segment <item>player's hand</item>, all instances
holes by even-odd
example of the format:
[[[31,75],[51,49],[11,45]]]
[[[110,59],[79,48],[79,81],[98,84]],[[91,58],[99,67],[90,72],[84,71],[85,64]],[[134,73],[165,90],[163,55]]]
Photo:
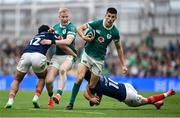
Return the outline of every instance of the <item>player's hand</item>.
[[[63,40],[63,37],[62,36],[58,36],[57,40]]]
[[[127,66],[124,65],[121,67],[122,71],[123,76],[124,75],[128,73],[128,71]]]
[[[84,40],[89,42],[93,40],[93,37],[91,35],[87,35],[82,37]]]
[[[99,98],[95,96],[93,97],[91,97],[90,101],[94,104],[98,105],[99,103],[100,105]]]
[[[40,41],[40,44],[43,45],[51,45],[51,40],[45,39],[44,39]]]
[[[54,28],[50,27],[51,28],[47,31],[50,33],[54,32],[55,31]]]

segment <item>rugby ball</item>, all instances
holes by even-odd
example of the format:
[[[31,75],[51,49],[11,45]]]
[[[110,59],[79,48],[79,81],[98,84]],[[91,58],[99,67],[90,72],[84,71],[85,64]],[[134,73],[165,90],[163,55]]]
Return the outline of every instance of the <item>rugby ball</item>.
[[[93,30],[93,29],[89,27],[84,30],[84,35],[86,35],[84,36],[89,35],[94,38],[95,36],[95,30]]]

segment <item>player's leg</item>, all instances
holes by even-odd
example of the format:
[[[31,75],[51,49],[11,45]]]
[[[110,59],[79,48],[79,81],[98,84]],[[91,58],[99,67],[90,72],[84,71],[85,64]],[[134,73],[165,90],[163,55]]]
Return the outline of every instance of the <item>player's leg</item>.
[[[167,91],[167,92],[160,94],[151,96],[147,98],[143,99],[141,106],[142,105],[151,104],[155,106],[157,110],[158,109],[159,109],[163,106],[164,102],[164,99],[169,96],[175,95],[176,92],[172,89],[170,90]]]
[[[146,98],[138,94],[134,87],[130,84],[128,83],[123,84],[125,85],[126,91],[126,97],[124,101],[123,102],[127,105],[131,107],[137,107],[145,104],[144,101]]]
[[[45,79],[47,71],[46,69],[45,71],[44,71],[40,73],[36,73],[37,77],[38,77],[38,81],[36,85],[35,95],[34,96],[32,101],[34,106],[34,108],[40,108],[39,102],[39,98],[43,90],[45,83]]]
[[[161,94],[150,96],[143,101],[147,104],[153,104],[159,101],[164,99],[165,98],[169,96],[175,95],[176,92],[172,89],[170,90],[169,90],[166,92]]]
[[[46,87],[49,97],[48,106],[50,109],[54,107],[54,102],[52,96],[53,98],[53,83],[56,76],[58,72],[59,66],[60,68],[59,60],[60,60],[59,56],[55,55],[53,55],[53,56],[50,63],[47,74],[46,78],[45,82],[46,80]]]
[[[155,105],[158,110],[163,104],[163,99],[169,96],[171,96],[175,94],[175,91],[174,90],[170,90],[164,93],[156,95],[151,96],[147,98],[143,97],[144,96],[139,95],[132,85],[128,84],[125,84],[126,90],[127,95],[125,101],[123,102],[129,106],[134,107],[143,106],[141,105],[151,104]]]
[[[164,104],[164,100],[160,100],[160,101],[154,103],[154,106],[157,107],[155,108],[159,110]]]
[[[95,87],[99,79],[99,76],[97,76],[92,73],[91,74],[90,83],[88,84],[88,88],[90,92],[91,96],[95,94]],[[91,101],[89,102],[90,106],[94,106],[94,105]]]
[[[26,73],[23,73],[17,70],[16,69],[15,78],[12,83],[11,86],[10,90],[9,97],[7,104],[6,103],[5,108],[11,108],[14,102],[14,100],[19,88],[19,85],[23,79]]]
[[[41,94],[45,84],[45,79],[47,71],[47,61],[46,56],[40,53],[33,53],[32,56],[31,60],[32,66],[32,68],[35,74],[37,75],[38,79],[36,86],[35,94],[32,101],[34,106],[34,108],[40,108],[39,101],[38,103],[39,99],[39,98]]]
[[[5,107],[6,108],[11,108],[14,102],[14,99],[18,91],[19,87],[19,85],[23,79],[25,75],[29,69],[31,65],[30,56],[32,56],[28,53],[24,53],[21,57],[19,63],[18,61],[17,69],[15,74],[15,78],[12,83],[11,86],[10,90],[9,97],[8,101]]]
[[[77,77],[76,82],[74,83],[71,96],[70,101],[67,107],[65,108],[68,110],[72,110],[73,108],[74,103],[79,90],[80,86],[82,82],[86,72],[88,69],[89,68],[85,65],[81,63],[78,64]]]
[[[53,108],[54,106],[54,102],[52,96],[53,98],[53,82],[55,78],[56,74],[57,76],[58,69],[52,66],[50,66],[47,73],[46,80],[45,79],[46,83],[46,87],[49,97],[48,106],[49,108]]]
[[[100,61],[92,60],[93,63],[94,61],[92,68],[90,69],[91,71],[91,76],[90,81],[88,85],[89,91],[90,89],[90,94],[93,95],[95,94],[95,88],[98,81],[100,77],[102,70],[102,66],[103,68],[104,61]],[[92,106],[95,105],[91,102],[89,102],[91,107]]]
[[[56,95],[53,96],[53,99],[55,103],[59,104],[59,102],[63,92],[63,90],[65,86],[67,78],[67,74],[68,70],[70,70],[72,66],[73,62],[73,57],[71,56],[67,56],[66,60],[61,64],[59,71],[60,78],[59,82],[58,86],[59,85]]]
[[[91,73],[90,84],[89,82],[88,87],[92,95],[94,95],[95,91],[96,90],[94,90],[99,79],[99,76],[95,75],[96,74]]]

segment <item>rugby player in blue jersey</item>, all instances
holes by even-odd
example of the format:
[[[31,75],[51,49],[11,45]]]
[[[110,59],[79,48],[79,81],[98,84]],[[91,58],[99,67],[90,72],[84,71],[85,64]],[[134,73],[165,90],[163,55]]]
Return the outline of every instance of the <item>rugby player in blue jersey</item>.
[[[105,95],[112,98],[116,99],[121,102],[123,102],[127,105],[131,107],[136,107],[148,104],[156,105],[154,106],[158,109],[160,109],[164,102],[163,99],[164,99],[169,96],[171,96],[175,94],[175,91],[173,90],[172,89],[164,93],[156,95],[150,96],[146,98],[141,95],[139,95],[135,89],[131,84],[127,83],[118,83],[114,81],[107,77],[103,76],[104,77],[101,77],[96,86],[95,90],[95,94],[93,97],[90,93],[90,91],[88,87],[86,88],[84,92],[84,97],[92,104],[90,104],[91,106],[95,105],[99,105],[101,100],[102,96]],[[87,72],[85,76],[85,78],[88,82],[89,84],[90,76],[91,76],[90,72]]]
[[[24,77],[31,67],[32,67],[32,69],[38,78],[38,81],[36,85],[35,96],[34,96],[32,101],[35,108],[40,108],[39,102],[38,101],[42,91],[45,84],[45,79],[47,71],[47,61],[46,56],[45,56],[47,51],[51,45],[43,45],[39,42],[44,39],[48,39],[51,40],[51,44],[55,44],[56,42],[54,41],[61,37],[59,36],[58,38],[58,35],[52,32],[47,32],[50,31],[50,27],[46,25],[43,25],[38,28],[38,34],[33,37],[27,46],[24,50],[19,62],[18,61],[17,69],[15,74],[15,78],[12,83],[11,85],[8,102],[7,103],[5,106],[5,108],[11,108],[14,102],[14,100],[19,88],[19,86]],[[63,46],[62,44],[61,48],[67,53],[71,55],[76,55],[71,49],[66,46]]]

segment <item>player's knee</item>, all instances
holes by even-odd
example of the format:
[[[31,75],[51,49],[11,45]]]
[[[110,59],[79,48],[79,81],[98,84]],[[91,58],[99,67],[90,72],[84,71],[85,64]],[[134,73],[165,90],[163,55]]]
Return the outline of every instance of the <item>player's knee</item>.
[[[45,82],[47,86],[48,85],[53,83],[53,80],[46,78]]]
[[[64,69],[60,69],[60,73],[61,75],[65,75],[66,74],[66,70]]]
[[[18,78],[15,78],[14,81],[18,83],[21,83],[22,80]]]
[[[95,87],[91,84],[88,84],[88,88],[93,88]]]
[[[83,81],[84,76],[82,75],[78,75],[77,78],[76,83],[80,83],[79,84]]]

